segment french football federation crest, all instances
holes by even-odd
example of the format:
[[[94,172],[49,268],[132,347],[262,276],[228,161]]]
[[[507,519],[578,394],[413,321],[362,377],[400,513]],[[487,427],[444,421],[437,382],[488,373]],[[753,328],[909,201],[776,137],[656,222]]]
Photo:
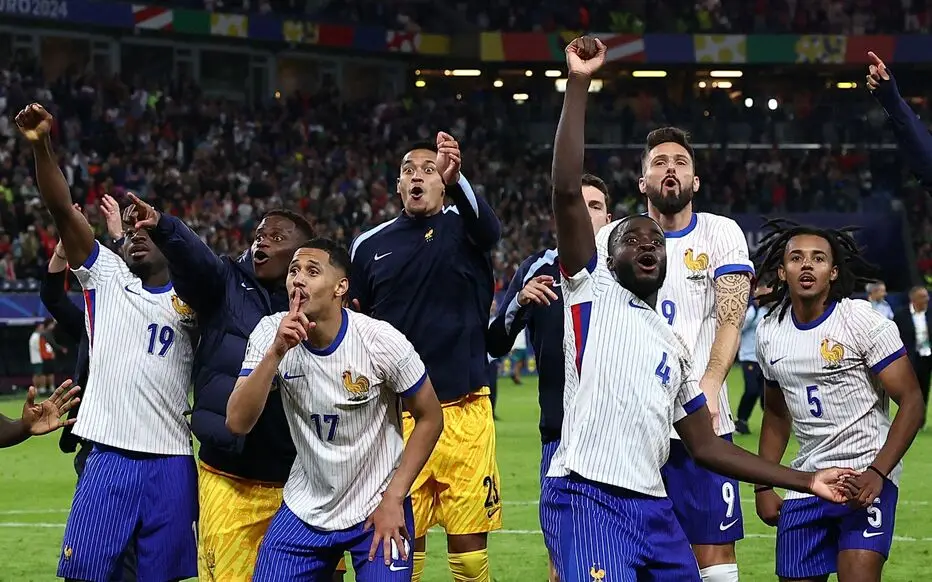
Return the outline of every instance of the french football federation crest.
[[[845,354],[844,348],[841,344],[827,338],[822,340],[820,347],[820,355],[826,362],[824,368],[830,370],[840,368]]]
[[[355,402],[365,400],[370,388],[370,382],[368,378],[362,375],[358,375],[354,380],[351,370],[347,370],[342,373],[342,380],[344,388],[351,394],[349,400]]]
[[[694,254],[694,250],[690,248],[685,251],[684,258],[684,264],[691,273],[687,277],[688,280],[698,281],[705,278],[705,272],[709,267],[710,262],[707,253]]]

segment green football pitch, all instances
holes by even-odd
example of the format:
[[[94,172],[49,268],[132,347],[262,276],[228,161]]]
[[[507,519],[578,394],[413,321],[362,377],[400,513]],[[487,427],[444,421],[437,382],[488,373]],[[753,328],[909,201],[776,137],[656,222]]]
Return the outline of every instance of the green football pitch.
[[[71,457],[59,453],[56,435],[32,439],[17,447],[0,450],[0,582],[34,582],[54,580],[64,526],[75,483]],[[491,565],[494,579],[501,582],[544,582],[546,578],[546,556],[538,521],[538,482],[540,447],[537,426],[538,417],[535,379],[530,378],[517,387],[508,379],[500,380],[497,431],[504,527],[490,536]],[[927,581],[932,579],[932,430],[919,435],[905,461],[896,520],[896,541],[883,578],[892,582]],[[742,505],[747,538],[737,545],[742,582],[773,580],[774,530],[762,524],[755,515],[751,487],[742,486]],[[427,566],[423,582],[449,581],[444,536],[438,531],[429,533]],[[22,401],[6,399],[0,405],[0,413],[18,417]],[[742,383],[740,372],[730,376],[732,403],[736,406]],[[739,444],[756,451],[756,434],[736,439]],[[761,416],[758,409],[752,421],[755,430]]]

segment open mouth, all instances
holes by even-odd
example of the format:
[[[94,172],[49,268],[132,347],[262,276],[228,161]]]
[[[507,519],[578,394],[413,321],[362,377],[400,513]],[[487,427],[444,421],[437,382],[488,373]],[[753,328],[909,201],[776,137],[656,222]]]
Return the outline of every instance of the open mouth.
[[[671,188],[673,189],[678,188],[679,184],[678,180],[675,177],[669,176],[664,179],[662,183],[662,187],[667,188]]]
[[[143,244],[135,244],[130,247],[129,252],[131,258],[136,259],[140,259],[144,257],[148,254],[149,250],[147,246]]]
[[[254,264],[259,265],[266,263],[270,258],[266,252],[261,250],[257,250],[253,256],[254,260]]]
[[[816,283],[816,279],[813,275],[808,273],[803,273],[798,279],[800,286],[805,289],[809,289],[813,287]]]
[[[651,272],[656,269],[659,261],[654,253],[641,253],[636,259],[636,262],[642,271]]]
[[[410,196],[415,199],[419,199],[423,196],[424,192],[423,188],[419,186],[413,186],[410,191]]]

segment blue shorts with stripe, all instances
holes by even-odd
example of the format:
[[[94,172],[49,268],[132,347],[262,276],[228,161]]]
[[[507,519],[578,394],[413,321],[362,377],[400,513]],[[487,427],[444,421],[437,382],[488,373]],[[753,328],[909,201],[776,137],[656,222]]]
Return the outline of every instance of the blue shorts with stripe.
[[[898,489],[892,482],[885,481],[881,493],[871,506],[865,509],[853,509],[845,505],[834,504],[816,497],[808,497],[785,500],[782,505],[777,528],[776,553],[776,575],[789,578],[807,578],[821,576],[836,572],[839,552],[846,550],[865,550],[877,552],[887,559],[893,540]]]
[[[561,441],[557,440],[542,444],[542,451],[540,471],[540,477],[541,491],[539,507],[539,517],[545,543],[552,559],[556,565],[555,553],[551,548],[551,540],[558,540],[558,524],[559,516],[553,503],[549,501],[551,495],[546,485],[551,481],[546,478],[551,462]]]
[[[327,531],[316,529],[305,523],[292,512],[286,504],[282,504],[265,535],[260,547],[253,582],[329,582],[339,561],[347,551],[351,554],[357,582],[408,582],[412,580],[413,552],[409,547],[407,551],[407,560],[403,560],[393,541],[390,565],[385,565],[382,543],[378,544],[375,558],[370,563],[368,556],[375,530],[364,531],[364,522],[345,530]],[[409,497],[403,504],[406,525],[409,535],[414,538],[414,519],[412,505]]]
[[[690,543],[696,545],[714,545],[731,543],[744,538],[743,518],[739,494],[739,485],[736,480],[719,475],[696,464],[681,440],[671,439],[669,459],[661,471],[668,495],[673,504],[674,512]],[[731,442],[733,436],[729,434],[721,437]]]
[[[62,552],[57,573],[59,577],[98,582],[111,580],[122,571],[122,555],[127,546],[135,546],[137,553],[137,576],[140,581],[183,579],[197,576],[197,535],[196,528],[198,512],[197,473],[193,456],[171,456],[136,453],[94,444],[77,485],[63,540]]]
[[[696,560],[684,533],[674,515],[671,501],[667,498],[650,497],[623,489],[589,481],[575,475],[563,478],[547,478],[548,502],[559,518],[555,565],[562,581],[605,580],[616,582],[700,582],[700,577]]]

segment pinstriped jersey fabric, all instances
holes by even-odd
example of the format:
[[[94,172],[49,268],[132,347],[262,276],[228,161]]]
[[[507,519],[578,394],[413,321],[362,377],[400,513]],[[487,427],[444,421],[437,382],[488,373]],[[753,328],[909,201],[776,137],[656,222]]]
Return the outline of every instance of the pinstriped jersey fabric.
[[[792,418],[793,432],[801,447],[791,466],[804,471],[812,471],[837,466],[863,471],[870,465],[885,442],[890,427],[889,399],[876,375],[892,362],[907,355],[895,324],[871,308],[867,301],[844,299],[829,306],[821,317],[810,323],[802,324],[795,321],[790,308],[781,323],[778,319],[780,307],[773,307],[770,315],[761,321],[757,330],[757,357],[765,378],[779,384]],[[888,476],[896,484],[902,467],[900,462]],[[787,498],[804,497],[801,493],[787,492]]]
[[[423,385],[426,375],[424,364],[408,340],[389,324],[343,309],[343,325],[333,344],[326,349],[316,350],[303,343],[290,350],[280,364],[276,383],[282,387],[286,416],[297,451],[297,457],[284,489],[284,501],[301,520],[315,528],[330,531],[351,527],[367,519],[377,506],[400,461],[403,448],[400,398],[412,395]],[[273,343],[279,325],[286,313],[279,313],[262,319],[250,336],[241,376],[257,366]]]
[[[126,450],[154,454],[193,455],[190,428],[183,415],[189,409],[188,392],[193,361],[192,333],[195,322],[193,311],[174,294],[170,285],[156,289],[146,288],[120,257],[95,241],[94,249],[84,265],[73,270],[84,289],[87,333],[90,343],[89,372],[74,433],[87,440]]]

